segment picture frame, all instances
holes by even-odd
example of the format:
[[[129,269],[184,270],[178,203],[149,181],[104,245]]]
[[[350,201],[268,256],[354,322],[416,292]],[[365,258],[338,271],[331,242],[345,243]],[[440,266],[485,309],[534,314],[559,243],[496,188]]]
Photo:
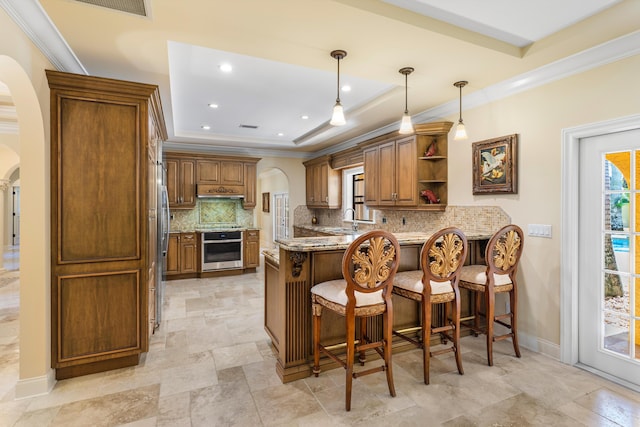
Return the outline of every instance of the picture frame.
[[[517,194],[517,150],[518,134],[513,134],[472,143],[473,169],[473,194],[476,195],[500,193],[507,194]]]
[[[269,192],[266,192],[262,193],[262,211],[266,213],[269,213],[270,211],[270,194]]]

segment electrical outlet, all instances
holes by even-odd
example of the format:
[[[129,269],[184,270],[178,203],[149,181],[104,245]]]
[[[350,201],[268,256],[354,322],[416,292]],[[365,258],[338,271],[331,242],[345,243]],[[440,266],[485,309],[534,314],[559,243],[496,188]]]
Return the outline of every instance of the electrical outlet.
[[[406,218],[404,217],[402,217],[402,225],[406,225]]]
[[[382,217],[382,223],[385,224],[387,223],[387,219],[386,217]]]
[[[544,224],[528,224],[528,235],[533,237],[537,237],[552,238],[552,226]]]

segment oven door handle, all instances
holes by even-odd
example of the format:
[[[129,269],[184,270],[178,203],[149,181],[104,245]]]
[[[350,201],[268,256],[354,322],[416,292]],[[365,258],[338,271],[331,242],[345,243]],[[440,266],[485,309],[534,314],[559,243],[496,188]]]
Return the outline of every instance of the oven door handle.
[[[203,240],[203,243],[216,243],[220,244],[225,243],[233,243],[242,242],[242,239],[232,239],[230,240]]]

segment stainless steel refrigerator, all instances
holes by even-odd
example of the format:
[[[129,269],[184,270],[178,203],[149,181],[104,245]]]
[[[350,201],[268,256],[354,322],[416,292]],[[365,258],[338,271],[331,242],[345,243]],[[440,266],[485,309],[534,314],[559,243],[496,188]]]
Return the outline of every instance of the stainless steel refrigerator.
[[[155,329],[160,326],[162,318],[162,311],[164,298],[166,257],[168,247],[170,223],[170,214],[167,189],[167,174],[165,166],[162,162],[158,162],[158,210],[159,214],[157,248],[158,259],[156,263],[156,276],[158,279],[156,290],[156,320]],[[162,159],[162,153],[159,153],[159,158]]]

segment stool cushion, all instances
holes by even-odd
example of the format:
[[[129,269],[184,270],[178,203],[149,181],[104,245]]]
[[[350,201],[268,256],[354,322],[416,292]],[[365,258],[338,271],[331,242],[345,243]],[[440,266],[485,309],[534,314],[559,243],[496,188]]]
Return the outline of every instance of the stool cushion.
[[[342,279],[333,280],[319,283],[311,288],[311,293],[315,294],[328,301],[330,301],[340,305],[346,306],[348,301],[346,293],[346,280]],[[369,306],[369,305],[384,304],[384,301],[382,297],[382,290],[369,293],[355,291],[356,303],[356,307]]]
[[[486,273],[487,267],[484,265],[468,265],[461,268],[460,281],[472,283],[480,285],[486,285],[487,278]],[[507,285],[512,283],[510,278],[508,274],[494,274],[494,285],[497,286]]]
[[[394,286],[413,292],[419,293],[423,293],[423,285],[422,280],[423,274],[422,270],[413,270],[409,271],[397,272],[394,279]],[[430,281],[432,293],[432,295],[454,292],[450,281],[440,282]]]

